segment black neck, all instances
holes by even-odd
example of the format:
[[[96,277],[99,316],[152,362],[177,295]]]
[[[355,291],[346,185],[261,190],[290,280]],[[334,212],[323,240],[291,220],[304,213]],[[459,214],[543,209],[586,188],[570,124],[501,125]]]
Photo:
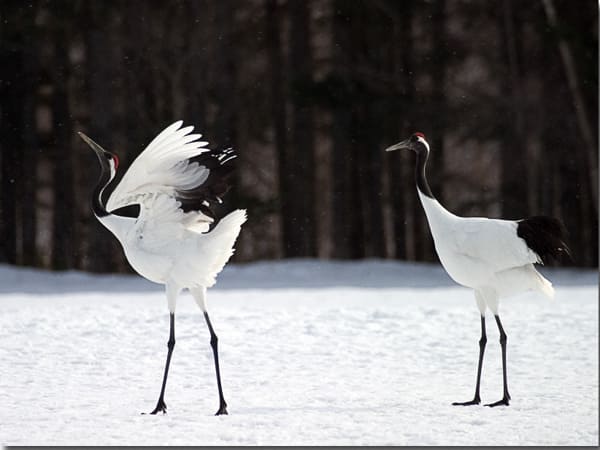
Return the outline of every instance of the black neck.
[[[98,217],[104,217],[109,215],[102,201],[101,197],[103,189],[110,183],[110,169],[108,169],[102,164],[102,170],[100,178],[94,190],[92,198],[92,207],[94,214]]]
[[[416,162],[415,175],[417,187],[421,193],[433,199],[434,197],[428,184],[425,171],[427,160],[429,155],[429,151],[425,148],[421,148],[416,151],[417,157]]]

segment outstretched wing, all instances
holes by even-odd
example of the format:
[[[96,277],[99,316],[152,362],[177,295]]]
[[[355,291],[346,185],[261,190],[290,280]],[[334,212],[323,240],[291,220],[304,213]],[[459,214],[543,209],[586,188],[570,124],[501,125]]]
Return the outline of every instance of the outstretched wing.
[[[189,159],[209,150],[204,147],[209,143],[197,140],[202,136],[198,134],[190,134],[194,127],[181,128],[183,121],[178,121],[168,127],[159,134],[133,162],[119,183],[109,197],[106,205],[109,211],[134,203],[140,203],[139,197],[158,193],[173,195],[177,189],[191,189],[198,186],[207,178],[208,174],[206,170],[198,165],[188,163]]]
[[[237,156],[232,148],[228,148],[223,150],[212,150],[189,159],[190,164],[195,164],[207,171],[208,175],[202,183],[191,189],[176,189],[175,197],[181,204],[183,211],[200,211],[209,216],[215,219],[215,215],[212,208],[217,204],[222,203],[222,199],[231,187],[231,177],[233,173],[234,167],[233,161]]]
[[[178,121],[168,127],[159,134],[133,162],[108,199],[106,208],[110,211],[132,204],[140,204],[145,212],[145,221],[156,220],[152,216],[154,209],[145,206],[153,203],[157,196],[165,196],[173,200],[173,204],[177,205],[177,214],[181,213],[180,222],[186,224],[187,228],[200,232],[208,231],[209,225],[215,218],[212,207],[217,204],[229,189],[229,179],[233,169],[231,162],[236,156],[233,149],[211,150],[205,147],[209,142],[200,141],[201,134],[190,134],[193,130],[192,126],[182,128],[183,121]],[[176,211],[170,207],[164,211]]]

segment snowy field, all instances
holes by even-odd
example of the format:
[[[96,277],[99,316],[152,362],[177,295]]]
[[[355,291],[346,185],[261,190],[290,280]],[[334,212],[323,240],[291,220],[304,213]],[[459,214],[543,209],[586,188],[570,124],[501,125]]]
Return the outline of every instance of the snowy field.
[[[208,331],[198,308],[187,293],[180,298],[176,316],[176,343],[166,392],[167,416],[140,415],[153,409],[159,393],[168,336],[168,313],[162,288],[134,276],[95,276],[76,273],[55,274],[0,266],[0,445],[505,445],[598,445],[598,274],[594,271],[545,269],[544,273],[557,287],[555,302],[532,293],[502,301],[501,314],[508,337],[509,389],[513,399],[510,407],[451,406],[452,401],[466,401],[473,397],[478,349],[479,319],[472,292],[453,284],[439,266],[373,261],[347,263],[300,261],[227,266],[209,295],[209,311],[219,339],[223,385],[230,415],[215,417],[218,399]],[[488,342],[483,369],[482,402],[498,401],[503,389],[497,328],[488,316]]]

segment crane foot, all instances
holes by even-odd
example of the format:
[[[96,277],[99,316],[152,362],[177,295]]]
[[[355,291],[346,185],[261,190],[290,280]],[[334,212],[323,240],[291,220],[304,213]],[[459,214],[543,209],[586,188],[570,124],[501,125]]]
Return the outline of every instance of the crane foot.
[[[159,400],[154,410],[148,414],[155,415],[159,412],[163,412],[161,413],[166,414],[167,410],[167,407],[163,399],[159,399]],[[146,413],[141,413],[144,414]]]
[[[487,404],[484,406],[493,407],[500,406],[502,405],[509,406],[509,397],[503,397],[502,399],[498,401],[493,403]]]
[[[476,405],[480,404],[480,398],[477,397],[473,399],[473,400],[465,402],[453,402],[452,405],[457,406],[463,406]]]
[[[216,416],[221,415],[228,415],[227,406],[226,404],[221,404],[218,411],[215,414]]]

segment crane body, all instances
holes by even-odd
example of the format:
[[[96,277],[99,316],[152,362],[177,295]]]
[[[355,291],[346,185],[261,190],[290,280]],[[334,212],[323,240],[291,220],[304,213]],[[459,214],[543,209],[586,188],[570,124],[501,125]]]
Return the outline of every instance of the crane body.
[[[425,212],[437,254],[443,267],[451,278],[460,285],[473,289],[477,306],[480,313],[481,335],[475,394],[473,400],[453,403],[456,405],[472,405],[480,403],[480,385],[484,353],[487,342],[485,316],[487,308],[491,310],[499,330],[502,353],[503,379],[503,399],[485,406],[509,405],[510,395],[508,389],[506,354],[507,338],[499,314],[499,299],[531,290],[537,291],[549,298],[555,297],[552,284],[537,271],[534,264],[547,262],[549,259],[571,254],[564,240],[564,226],[556,219],[544,216],[536,216],[519,220],[509,220],[480,217],[460,217],[447,210],[435,198],[428,184],[425,171],[430,149],[423,133],[417,132],[407,139],[386,149],[390,151],[408,149],[416,152],[415,177],[418,196]]]
[[[119,241],[130,264],[135,271],[150,281],[165,285],[170,321],[167,359],[159,399],[155,408],[151,413],[166,412],[164,397],[171,357],[176,342],[174,328],[177,296],[184,289],[189,289],[202,311],[211,336],[220,404],[216,415],[227,414],[227,407],[222,390],[218,353],[218,340],[208,314],[205,290],[215,284],[217,275],[223,268],[233,253],[233,246],[246,219],[246,210],[236,210],[217,221],[212,207],[222,202],[222,197],[229,189],[229,179],[233,170],[232,162],[236,156],[232,149],[212,150],[205,148],[207,142],[199,141],[200,134],[191,134],[193,127],[183,127],[179,120],[161,132],[133,162],[104,203],[104,192],[115,177],[119,164],[117,155],[107,151],[84,134],[79,133],[82,138],[97,154],[101,167],[101,175],[92,197],[92,208],[95,216]]]

